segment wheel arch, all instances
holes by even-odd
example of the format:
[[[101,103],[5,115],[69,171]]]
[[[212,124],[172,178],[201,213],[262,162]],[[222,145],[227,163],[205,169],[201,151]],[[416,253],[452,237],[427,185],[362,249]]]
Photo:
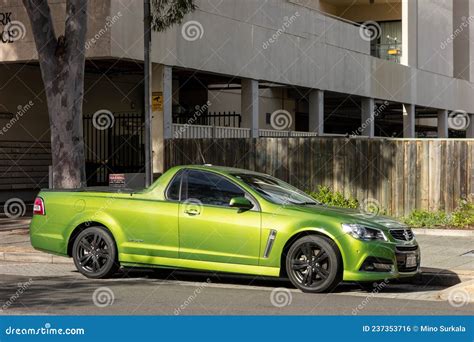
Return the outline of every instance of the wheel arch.
[[[302,237],[314,235],[312,236],[320,236],[328,239],[335,244],[339,252],[341,264],[341,270],[345,269],[344,268],[344,254],[340,244],[335,238],[324,229],[314,228],[308,228],[299,231],[292,235],[286,242],[282,250],[280,258],[280,277],[287,277],[286,263],[286,259],[287,253],[293,243]]]
[[[110,235],[115,243],[115,247],[117,248],[117,242],[115,237],[111,230],[105,225],[102,223],[94,221],[88,221],[80,224],[75,227],[72,231],[69,237],[67,245],[67,255],[72,258],[72,251],[75,239],[76,239],[79,234],[83,231],[88,228],[95,227],[101,227],[105,229]]]

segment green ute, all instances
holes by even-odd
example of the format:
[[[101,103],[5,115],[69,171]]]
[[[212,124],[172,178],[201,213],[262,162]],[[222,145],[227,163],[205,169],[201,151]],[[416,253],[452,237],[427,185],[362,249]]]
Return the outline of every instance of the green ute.
[[[296,287],[306,292],[330,291],[342,281],[373,282],[402,277],[412,277],[419,271],[420,251],[412,230],[398,222],[386,217],[369,215],[360,211],[334,208],[323,205],[296,188],[271,176],[241,169],[210,166],[179,166],[166,171],[150,188],[137,192],[106,188],[91,188],[72,190],[42,190],[35,201],[34,213],[30,228],[31,242],[34,248],[50,253],[72,257],[79,272],[90,278],[106,278],[116,272],[120,266],[140,266],[203,270],[277,277],[287,276]]]

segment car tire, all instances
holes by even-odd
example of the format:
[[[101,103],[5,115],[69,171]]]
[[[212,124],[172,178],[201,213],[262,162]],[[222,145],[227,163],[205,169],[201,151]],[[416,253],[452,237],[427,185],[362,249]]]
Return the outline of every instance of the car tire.
[[[72,256],[76,267],[80,273],[89,278],[98,279],[108,278],[116,273],[120,267],[118,260],[117,248],[114,239],[108,230],[103,227],[89,227],[79,233],[74,241],[72,252]]]
[[[322,236],[313,235],[309,235],[296,240],[289,249],[286,258],[286,271],[289,278],[293,285],[304,292],[313,293],[328,292],[334,289],[342,280],[343,267],[342,260],[339,250],[333,241]]]

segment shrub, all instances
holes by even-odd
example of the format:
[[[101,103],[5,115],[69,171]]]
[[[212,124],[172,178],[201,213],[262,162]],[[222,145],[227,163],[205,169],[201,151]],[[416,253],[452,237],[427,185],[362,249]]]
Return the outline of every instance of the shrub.
[[[457,208],[449,215],[442,211],[431,212],[423,210],[415,210],[407,217],[403,218],[403,221],[408,225],[414,227],[428,227],[426,228],[443,226],[461,228],[474,228],[474,201],[467,199],[461,199]]]
[[[409,226],[418,228],[421,227],[430,227],[441,226],[445,225],[449,223],[449,218],[446,213],[441,211],[433,212],[426,211],[422,210],[415,210],[407,217],[403,218],[404,223],[405,223]]]
[[[469,227],[474,228],[474,201],[466,199],[461,199],[458,206],[455,211],[451,215],[451,225],[455,227],[462,228],[467,228]]]
[[[417,228],[447,227],[466,228],[470,228],[474,229],[474,201],[471,197],[470,199],[461,199],[457,208],[451,214],[447,214],[443,211],[436,211],[432,212],[424,210],[415,210],[406,217],[400,219],[409,226]],[[324,204],[337,207],[355,209],[359,208],[359,202],[354,197],[345,198],[341,192],[333,191],[327,186],[319,186],[317,191],[307,192],[311,197]],[[375,214],[380,215],[385,215],[386,211],[382,208],[378,208]]]
[[[355,209],[358,208],[358,203],[357,199],[353,198],[354,197],[345,198],[343,194],[339,192],[332,191],[329,187],[325,186],[319,186],[316,192],[308,192],[308,194],[318,201],[322,203],[330,206],[334,206],[338,207]]]

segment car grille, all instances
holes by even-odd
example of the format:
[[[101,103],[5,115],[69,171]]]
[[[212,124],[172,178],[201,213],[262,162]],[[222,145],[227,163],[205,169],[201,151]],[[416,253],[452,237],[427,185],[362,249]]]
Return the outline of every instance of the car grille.
[[[407,252],[416,251],[418,250],[418,246],[417,245],[415,246],[396,246],[396,250],[400,252]]]
[[[409,241],[413,239],[414,235],[411,229],[393,229],[389,231],[391,232],[390,233],[394,239],[404,241]]]

